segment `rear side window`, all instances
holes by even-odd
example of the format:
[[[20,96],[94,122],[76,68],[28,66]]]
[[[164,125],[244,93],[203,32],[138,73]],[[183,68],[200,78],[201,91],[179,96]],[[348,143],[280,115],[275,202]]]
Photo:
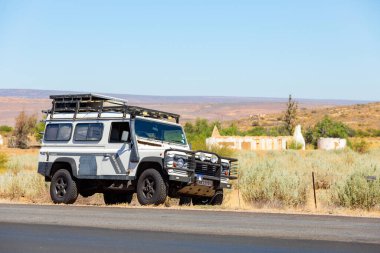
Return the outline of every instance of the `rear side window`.
[[[74,140],[77,141],[100,141],[102,137],[103,131],[103,124],[99,123],[81,123],[76,125],[74,136]]]
[[[72,129],[72,124],[67,123],[64,123],[60,124],[48,124],[45,131],[44,138],[45,141],[69,141],[71,137]]]
[[[111,128],[109,142],[112,143],[122,143],[122,135],[124,131],[130,132],[129,122],[114,122],[111,124]],[[129,134],[129,138],[130,140],[130,136]]]

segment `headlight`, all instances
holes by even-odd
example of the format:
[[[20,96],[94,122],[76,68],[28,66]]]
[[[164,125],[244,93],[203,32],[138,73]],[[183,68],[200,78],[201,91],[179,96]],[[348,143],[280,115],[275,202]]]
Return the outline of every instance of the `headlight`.
[[[165,166],[168,168],[187,168],[188,166],[188,157],[184,155],[180,154],[176,154],[170,153],[166,155],[165,160]]]
[[[199,153],[199,158],[201,161],[205,161],[206,159],[206,155],[203,153]]]
[[[216,155],[212,155],[210,160],[211,160],[212,163],[216,163],[218,161],[218,157]]]
[[[185,163],[183,159],[182,158],[178,158],[180,159],[177,159],[175,163],[175,167],[179,168],[183,168]]]

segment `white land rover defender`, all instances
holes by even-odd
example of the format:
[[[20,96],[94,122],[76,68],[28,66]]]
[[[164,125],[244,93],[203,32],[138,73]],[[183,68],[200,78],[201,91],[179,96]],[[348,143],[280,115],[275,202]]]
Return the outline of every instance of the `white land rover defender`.
[[[51,95],[52,108],[46,112],[46,126],[42,142],[39,159],[38,173],[45,175],[45,180],[50,182],[50,194],[53,202],[70,204],[76,201],[78,194],[87,197],[97,193],[103,193],[105,204],[130,203],[135,192],[141,205],[158,205],[164,203],[167,196],[174,198],[180,198],[180,204],[203,204],[220,205],[223,200],[223,188],[231,188],[230,180],[236,178],[236,159],[221,157],[213,153],[201,151],[191,151],[183,130],[179,122],[179,115],[135,106],[128,105],[126,100],[93,94]]]

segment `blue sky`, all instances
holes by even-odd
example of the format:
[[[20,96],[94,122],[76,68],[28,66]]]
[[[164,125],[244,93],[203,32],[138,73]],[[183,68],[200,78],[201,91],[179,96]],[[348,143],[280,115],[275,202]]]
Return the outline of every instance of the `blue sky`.
[[[285,97],[290,93],[299,98],[324,98],[380,100],[380,1],[351,1],[347,0],[313,1],[194,1],[59,1],[10,1],[0,0],[0,88],[29,88],[158,95],[198,95],[270,97]]]

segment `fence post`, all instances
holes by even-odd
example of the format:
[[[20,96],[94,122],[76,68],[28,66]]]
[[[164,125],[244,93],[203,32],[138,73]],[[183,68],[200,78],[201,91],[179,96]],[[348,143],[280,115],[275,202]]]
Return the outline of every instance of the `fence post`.
[[[312,172],[312,177],[313,187],[314,197],[315,209],[317,209],[317,204],[316,195],[315,180],[314,172]]]

